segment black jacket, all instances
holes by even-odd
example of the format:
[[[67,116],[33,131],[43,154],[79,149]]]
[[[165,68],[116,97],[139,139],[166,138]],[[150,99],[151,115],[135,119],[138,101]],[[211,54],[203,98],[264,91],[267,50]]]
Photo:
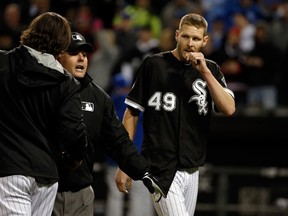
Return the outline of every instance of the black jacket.
[[[83,79],[78,79],[81,84],[81,91],[82,109],[84,116],[84,122],[87,127],[88,137],[89,143],[87,149],[86,159],[81,167],[74,171],[66,169],[62,166],[59,166],[60,178],[58,191],[77,191],[92,184],[93,180],[91,175],[96,154],[100,155],[98,151],[105,153],[117,162],[120,168],[132,178],[137,181],[142,178],[145,172],[149,170],[149,166],[147,161],[142,156],[138,155],[136,147],[129,137],[128,133],[122,123],[117,117],[113,102],[109,95],[99,86],[92,82],[92,78],[87,74]]]
[[[87,144],[86,129],[83,120],[79,90],[80,85],[61,65],[52,55],[45,53],[41,53],[35,50],[25,46],[20,46],[10,51],[0,51],[0,146],[0,176],[17,175],[26,175],[34,177],[39,180],[57,181],[58,179],[56,160],[60,159],[60,151],[66,151],[75,159],[82,160],[84,149]]]

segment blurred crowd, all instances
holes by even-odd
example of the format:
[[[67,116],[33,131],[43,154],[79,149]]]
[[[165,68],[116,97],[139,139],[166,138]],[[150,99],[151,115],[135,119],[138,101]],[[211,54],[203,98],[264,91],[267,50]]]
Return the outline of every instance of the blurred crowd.
[[[22,31],[33,18],[39,14],[48,11],[55,11],[66,17],[71,22],[72,30],[81,33],[95,48],[94,52],[89,55],[89,67],[88,72],[97,84],[109,93],[113,91],[113,77],[120,74],[130,83],[133,78],[134,72],[142,59],[153,53],[170,50],[175,47],[175,31],[178,27],[179,19],[186,13],[194,12],[202,14],[207,20],[209,24],[208,32],[210,41],[203,51],[206,57],[217,62],[225,75],[227,84],[235,93],[238,110],[274,111],[275,109],[288,107],[288,46],[288,0],[282,0],[159,0],[155,1],[149,0],[61,0],[54,1],[50,0],[0,0],[0,49],[9,50],[19,45],[19,37]]]

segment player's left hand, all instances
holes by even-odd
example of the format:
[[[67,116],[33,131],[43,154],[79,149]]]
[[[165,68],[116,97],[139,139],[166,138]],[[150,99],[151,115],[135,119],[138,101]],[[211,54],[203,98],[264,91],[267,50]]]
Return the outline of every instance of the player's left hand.
[[[128,194],[130,189],[132,188],[132,179],[125,173],[119,168],[118,168],[114,177],[115,182],[117,187],[120,192]]]

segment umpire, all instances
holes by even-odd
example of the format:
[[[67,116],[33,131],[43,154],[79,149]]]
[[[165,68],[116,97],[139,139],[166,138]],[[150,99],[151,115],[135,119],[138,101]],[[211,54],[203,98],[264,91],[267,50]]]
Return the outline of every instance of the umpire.
[[[52,216],[93,215],[93,210],[94,192],[91,186],[93,182],[92,176],[93,164],[95,159],[94,155],[103,150],[130,176],[135,180],[140,180],[144,177],[145,173],[150,171],[150,166],[144,158],[138,154],[136,147],[130,139],[127,131],[117,116],[113,102],[109,95],[101,88],[93,82],[91,77],[87,74],[88,60],[88,54],[93,51],[92,45],[86,42],[85,38],[77,32],[73,32],[71,42],[66,52],[60,55],[58,60],[81,84],[81,92],[82,108],[84,116],[84,120],[88,133],[88,150],[82,165],[78,170],[71,170],[59,164],[59,172],[60,178],[59,187]],[[151,183],[147,188],[153,190]]]

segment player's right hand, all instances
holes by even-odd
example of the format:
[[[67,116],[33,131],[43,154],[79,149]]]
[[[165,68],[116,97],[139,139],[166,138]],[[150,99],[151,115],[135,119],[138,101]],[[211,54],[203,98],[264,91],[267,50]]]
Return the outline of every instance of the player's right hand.
[[[153,193],[153,196],[152,196],[155,202],[159,202],[161,200],[162,196],[165,198],[166,198],[166,195],[165,195],[161,186],[156,178],[151,174],[147,172],[142,179],[143,183],[147,188],[152,195]]]
[[[132,179],[125,173],[119,168],[118,168],[114,177],[115,182],[117,187],[120,192],[128,194],[130,189],[132,188]]]

